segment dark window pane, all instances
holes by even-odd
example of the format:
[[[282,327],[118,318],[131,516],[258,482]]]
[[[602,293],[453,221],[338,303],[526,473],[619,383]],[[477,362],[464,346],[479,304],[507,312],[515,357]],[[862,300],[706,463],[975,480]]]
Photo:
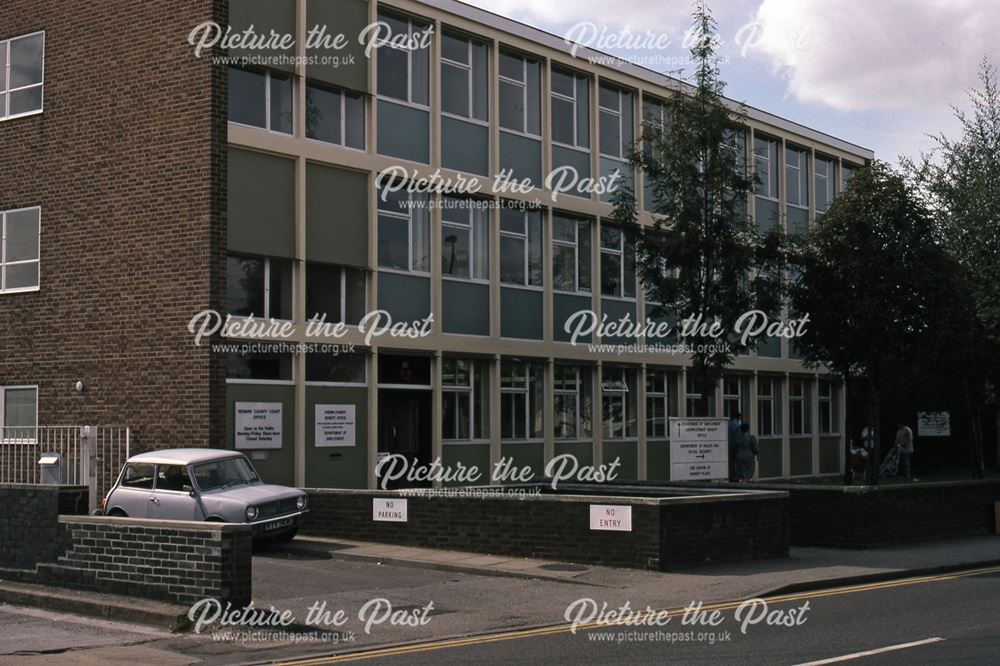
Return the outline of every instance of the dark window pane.
[[[264,316],[264,259],[230,256],[227,259],[227,301],[228,313],[237,316],[248,316],[253,315],[259,318]]]
[[[24,211],[6,213],[6,236],[4,240],[4,250],[3,257],[6,262],[27,261],[39,258],[39,209],[32,209]]]
[[[523,65],[524,61],[521,57],[501,51],[500,56],[499,67],[500,75],[504,77],[523,82],[524,78]]]
[[[574,96],[574,76],[570,74],[557,69],[552,69],[551,76],[551,87],[553,92],[572,97]]]
[[[621,296],[621,257],[617,255],[602,253],[601,257],[602,281],[602,294],[609,296]]]
[[[311,86],[307,89],[306,98],[306,136],[310,138],[337,144],[342,143],[341,132],[341,93],[317,87]]]
[[[360,95],[345,93],[345,107],[346,125],[345,129],[347,146],[363,150],[365,147],[365,104],[364,97]]]
[[[229,68],[229,121],[259,127],[266,127],[265,90],[265,76],[261,73],[247,71],[235,68]]]
[[[574,136],[573,115],[574,113],[573,104],[566,100],[554,98],[552,101],[552,137],[553,141],[571,145],[575,145]]]
[[[39,286],[39,281],[38,262],[31,263],[8,265],[4,267],[5,274],[4,279],[4,289],[21,289]]]
[[[569,246],[557,245],[553,249],[553,270],[554,288],[558,290],[571,291],[576,291],[576,258],[574,248]]]
[[[317,318],[323,321],[330,323],[341,321],[341,268],[338,266],[308,262],[306,268],[306,310],[305,315],[307,319]]]
[[[529,214],[528,231],[529,255],[529,283],[534,286],[541,286],[543,283],[542,272],[543,254],[542,235],[540,213],[536,211]]]
[[[289,382],[292,378],[292,354],[276,354],[272,353],[248,354],[230,353],[227,357],[227,377],[231,379],[246,379],[276,381],[280,380]]]
[[[526,279],[524,255],[525,247],[525,240],[518,238],[513,238],[506,236],[501,236],[500,240],[501,264],[500,262],[501,282],[512,284],[525,284]]]
[[[270,318],[289,320],[293,318],[292,305],[293,282],[292,275],[292,260],[270,259],[270,274],[269,297],[270,303],[269,314]]]
[[[468,51],[469,47],[469,43],[467,39],[446,33],[442,33],[441,46],[441,57],[446,59],[465,64],[470,64]]]
[[[10,41],[10,87],[15,88],[35,84],[42,83],[43,73],[43,54],[44,34],[38,34],[16,39]]]
[[[620,126],[620,120],[619,116],[601,110],[599,118],[600,126],[600,153],[622,157],[622,150]]]
[[[379,233],[378,242],[379,266],[404,270],[409,270],[409,239],[408,222],[405,220],[379,216]]]
[[[468,278],[470,274],[469,256],[470,248],[470,231],[450,226],[443,226],[442,231],[442,274]]]
[[[589,80],[578,77],[577,86],[576,111],[577,119],[577,138],[575,145],[585,148],[589,148],[589,107],[590,103],[589,98]]]
[[[501,80],[500,85],[500,125],[505,128],[518,131],[524,131],[524,88]]]
[[[9,114],[14,115],[42,110],[43,88],[40,86],[9,93]]]
[[[527,131],[538,136],[541,132],[540,71],[540,63],[528,60],[526,67],[527,67]]]
[[[289,76],[271,73],[270,126],[271,130],[279,132],[291,134],[293,122],[292,80]]]
[[[358,269],[346,268],[346,281],[345,290],[346,301],[345,303],[346,313],[345,322],[351,324],[357,324],[366,315],[366,272]]]
[[[604,108],[617,111],[621,111],[620,106],[619,93],[618,89],[609,87],[602,84],[599,88],[599,105]]]
[[[354,354],[341,355],[335,354],[311,353],[306,356],[306,381],[313,382],[353,383],[360,384],[365,383],[366,374],[365,367],[365,359],[364,355]]]
[[[469,74],[467,70],[442,63],[441,71],[442,79],[441,83],[442,111],[465,117],[469,117]]]
[[[150,490],[153,488],[154,476],[154,465],[150,464],[128,464],[124,471],[121,483],[123,487],[128,488],[144,490]]]
[[[473,61],[472,66],[473,71],[472,112],[473,117],[479,120],[485,121],[489,119],[488,98],[488,53],[486,45],[479,43],[473,43],[472,48]]]
[[[378,94],[400,100],[408,101],[408,73],[407,52],[386,46],[377,49],[378,57],[377,65],[378,77]]]

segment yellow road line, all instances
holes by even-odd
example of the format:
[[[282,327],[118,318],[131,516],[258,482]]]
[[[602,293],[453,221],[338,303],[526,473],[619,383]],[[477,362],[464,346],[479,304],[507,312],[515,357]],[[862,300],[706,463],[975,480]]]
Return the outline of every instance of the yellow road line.
[[[317,666],[384,657],[404,655],[483,644],[515,639],[544,636],[570,632],[573,627],[570,623],[551,626],[436,641],[368,650],[368,651],[282,662],[278,666]],[[893,588],[933,582],[937,582],[990,573],[1000,573],[1000,567],[990,567],[945,574],[917,577],[799,593],[762,597],[769,604],[782,603]],[[628,620],[582,623],[575,626],[578,631],[612,627],[637,622],[637,617]],[[736,600],[702,605],[702,611],[735,609],[746,600]],[[683,615],[684,608],[644,612],[640,617],[651,619],[655,617],[675,617]]]

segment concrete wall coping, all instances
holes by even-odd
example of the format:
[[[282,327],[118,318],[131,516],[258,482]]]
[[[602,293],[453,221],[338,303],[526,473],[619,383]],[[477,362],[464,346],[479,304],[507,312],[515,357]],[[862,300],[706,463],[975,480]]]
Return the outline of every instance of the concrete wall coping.
[[[32,489],[59,490],[70,490],[75,491],[84,490],[88,490],[88,486],[82,485],[47,484],[17,483],[0,483],[0,490],[9,489],[17,490]]]
[[[817,491],[860,495],[881,492],[918,491],[922,489],[979,486],[1000,485],[1000,479],[969,479],[963,480],[922,482],[918,484],[904,485],[880,485],[876,486],[866,485],[853,486],[809,484],[758,484],[757,488],[794,491],[798,490]]]
[[[251,526],[244,524],[208,522],[202,521],[184,521],[102,516],[83,516],[61,515],[57,518],[59,523],[70,524],[80,524],[113,525],[165,529],[188,530],[211,532],[251,532]]]

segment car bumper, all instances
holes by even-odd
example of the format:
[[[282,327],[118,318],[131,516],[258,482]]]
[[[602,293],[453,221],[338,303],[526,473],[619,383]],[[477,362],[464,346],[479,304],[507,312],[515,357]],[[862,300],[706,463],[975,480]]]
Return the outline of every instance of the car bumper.
[[[309,512],[307,510],[257,521],[249,523],[252,529],[252,533],[254,538],[277,536],[290,531],[297,529],[302,516]]]

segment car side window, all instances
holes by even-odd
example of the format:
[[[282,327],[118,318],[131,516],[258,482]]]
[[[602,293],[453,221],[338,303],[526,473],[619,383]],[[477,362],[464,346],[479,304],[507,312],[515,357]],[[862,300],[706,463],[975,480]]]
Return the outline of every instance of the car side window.
[[[186,492],[191,490],[191,485],[186,466],[178,465],[157,465],[157,474],[156,489],[160,490],[177,491]]]
[[[153,488],[154,472],[154,466],[151,464],[127,464],[122,479],[121,485],[126,488],[151,490]]]

